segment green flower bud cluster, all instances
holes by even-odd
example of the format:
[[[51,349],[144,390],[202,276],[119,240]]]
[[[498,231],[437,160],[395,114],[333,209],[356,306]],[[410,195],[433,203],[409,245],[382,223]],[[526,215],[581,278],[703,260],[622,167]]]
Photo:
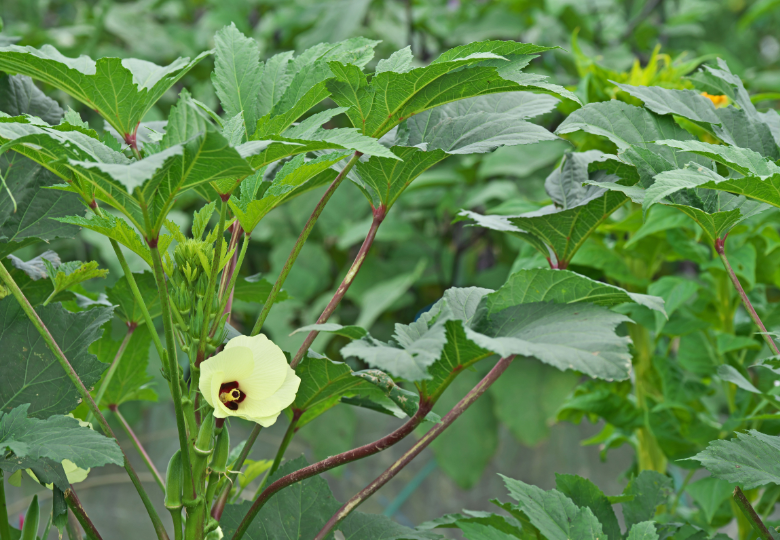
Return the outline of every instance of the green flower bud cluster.
[[[219,299],[217,294],[213,294],[211,303],[207,306],[205,302],[209,285],[209,274],[214,253],[214,248],[210,243],[195,239],[188,239],[175,247],[173,259],[176,263],[170,276],[168,288],[174,323],[181,337],[182,350],[187,353],[198,348],[202,328],[206,325],[210,331],[215,325],[215,320],[220,316],[216,326],[218,330],[212,338],[208,338],[205,349],[207,354],[212,354],[225,339],[224,325],[228,314],[219,314]]]

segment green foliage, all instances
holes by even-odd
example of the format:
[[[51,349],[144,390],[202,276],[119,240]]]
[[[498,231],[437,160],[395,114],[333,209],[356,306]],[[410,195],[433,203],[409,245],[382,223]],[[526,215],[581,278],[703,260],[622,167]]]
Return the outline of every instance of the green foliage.
[[[4,352],[0,361],[4,376],[0,385],[0,401],[4,412],[8,412],[24,404],[29,404],[29,415],[38,418],[47,418],[52,415],[69,413],[77,406],[78,394],[63,369],[13,297],[6,297],[0,303],[0,319],[3,329],[0,339],[0,347]],[[112,314],[112,308],[95,308],[79,313],[68,312],[59,303],[37,309],[38,314],[85,385],[89,388],[97,382],[106,366],[87,352],[89,345],[101,337],[101,326],[109,320]]]

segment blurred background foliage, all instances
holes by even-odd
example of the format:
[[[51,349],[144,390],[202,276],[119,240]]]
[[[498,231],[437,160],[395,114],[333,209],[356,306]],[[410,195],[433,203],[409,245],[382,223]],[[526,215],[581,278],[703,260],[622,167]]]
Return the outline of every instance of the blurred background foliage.
[[[780,105],[780,0],[144,0],[132,3],[103,0],[0,0],[5,37],[17,38],[20,45],[52,44],[66,55],[135,57],[162,64],[212,48],[214,32],[231,23],[258,41],[265,56],[360,35],[381,41],[374,62],[410,44],[418,64],[426,64],[447,48],[482,39],[509,39],[562,48],[536,59],[529,68],[576,92],[583,103],[612,99],[633,100],[608,81],[692,89],[685,77],[716,56],[725,59],[733,72],[741,76],[759,108]],[[382,340],[390,336],[395,322],[408,322],[453,286],[499,287],[513,271],[546,263],[530,245],[515,237],[453,221],[462,208],[490,214],[518,215],[550,203],[543,182],[570,149],[615,151],[607,140],[576,132],[564,140],[507,148],[479,156],[452,156],[416,180],[383,225],[368,259],[332,322],[361,324]],[[411,470],[407,486],[413,492],[436,465],[462,489],[473,487],[498,451],[508,475],[521,476],[505,467],[522,455],[544,465],[550,479],[534,478],[550,487],[553,469],[587,474],[592,461],[571,455],[577,436],[554,434],[558,467],[541,456],[499,448],[505,435],[530,448],[546,440],[561,405],[578,384],[578,377],[534,362],[515,362],[511,371],[459,421],[465,425],[446,433],[434,446],[435,461]],[[700,242],[694,223],[675,211],[656,207],[650,225],[642,225],[641,214],[627,207],[597,231],[571,263],[576,271],[644,292],[653,274],[683,274],[701,269],[712,274],[701,288],[687,294],[683,311],[704,320],[719,317],[713,305],[735,312],[737,303],[717,262]],[[284,350],[295,351],[305,335],[290,332],[315,320],[348,268],[371,222],[370,208],[353,184],[345,183],[328,205],[285,285],[289,298],[275,307],[264,329]],[[255,231],[242,274],[274,281],[320,194],[316,191],[299,197],[270,214]],[[770,271],[780,254],[775,214],[769,214],[734,231],[742,256],[742,274],[751,288],[763,292],[780,288],[780,271]],[[316,459],[333,454],[372,437],[353,409],[340,406],[300,432]],[[106,238],[84,230],[77,240],[61,240],[50,246],[65,260],[96,260],[111,271],[107,279],[85,284],[94,296],[122,275]],[[150,111],[147,121],[164,119],[182,87],[215,110],[219,105],[210,80],[212,58],[200,63]],[[256,318],[260,305],[242,301],[238,292],[233,325],[246,330]],[[204,201],[193,194],[180,200],[172,217],[184,227]],[[135,421],[170,427],[170,422],[148,417],[161,406],[135,403],[126,414]],[[477,372],[460,378],[438,406],[444,411],[479,377]],[[569,101],[535,121],[552,130],[575,108]],[[51,96],[78,111],[94,128],[103,128],[97,115],[55,90]],[[322,334],[313,346],[336,359],[344,339]],[[693,354],[701,352],[701,337],[688,337],[676,346]],[[396,502],[378,497],[385,510],[395,512],[409,495],[402,490]],[[431,518],[460,508],[444,505],[412,520]],[[764,300],[765,316],[780,322],[780,312]],[[344,488],[361,487],[362,464]],[[603,435],[590,442],[607,446],[622,444]],[[26,260],[40,253],[31,248],[17,255]],[[619,457],[610,477],[629,464]],[[136,272],[146,268],[138,257],[130,263]],[[631,242],[613,240],[622,233],[634,235]],[[430,489],[440,489],[442,480],[433,480]],[[149,371],[159,378],[154,360]],[[466,455],[472,467],[460,467]]]

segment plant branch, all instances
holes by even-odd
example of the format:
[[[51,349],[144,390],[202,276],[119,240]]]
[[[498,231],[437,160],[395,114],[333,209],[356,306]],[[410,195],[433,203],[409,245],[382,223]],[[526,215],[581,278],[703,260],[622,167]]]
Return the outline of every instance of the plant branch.
[[[776,540],[777,536],[772,534],[768,528],[757,514],[739,486],[737,486],[733,493],[733,498],[743,515],[750,523],[754,531],[758,533],[761,540]]]
[[[0,540],[11,540],[11,535],[5,493],[5,483],[4,472],[0,470]]]
[[[73,513],[87,534],[88,537],[94,540],[102,540],[102,538],[91,520],[86,513],[76,494],[72,485],[69,489],[64,492],[64,497],[68,507]]]
[[[330,531],[350,513],[389,481],[418,455],[445,430],[499,378],[507,368],[514,358],[514,354],[501,359],[481,381],[427,433],[408,451],[370,484],[341,507],[330,519],[313,540],[324,540]]]
[[[368,444],[325,459],[282,477],[265,488],[255,501],[240,524],[232,540],[238,540],[243,537],[251,523],[265,503],[277,492],[291,485],[339,466],[379,453],[396,444],[412,433],[417,426],[423,421],[432,408],[433,403],[424,398],[420,403],[417,412],[405,423],[387,436]]]
[[[183,484],[185,495],[190,488],[190,496],[184,499],[194,500],[196,496],[195,485],[193,481],[187,433],[183,409],[180,382],[179,367],[176,355],[176,344],[174,339],[168,293],[159,250],[156,239],[150,245],[155,277],[161,302],[163,322],[167,347],[167,354],[162,355],[164,360],[167,356],[167,364],[166,369],[168,373],[169,384],[174,404],[177,428],[180,446],[182,453]]]
[[[218,229],[208,286],[204,300],[204,314],[211,314],[211,308],[213,301],[216,284],[217,275],[219,272],[222,256],[222,247],[224,240],[224,235],[228,204],[226,198],[221,198],[220,216],[219,218]],[[200,332],[195,365],[196,369],[205,359],[205,353],[210,326],[208,316],[207,315]],[[193,385],[197,389],[197,381],[193,372]],[[218,311],[215,315],[218,321],[220,314]]]
[[[118,411],[118,407],[115,403],[109,406],[109,407],[119,420],[126,432],[133,442],[139,454],[143,459],[158,485],[165,494],[165,485],[164,480],[138,438],[122,414]]]
[[[336,292],[320,316],[317,320],[317,324],[323,324],[327,321],[341,301],[360,270],[372,245],[379,227],[383,221],[386,215],[386,209],[382,204],[379,207],[373,210],[373,218],[371,226],[363,243],[354,261]],[[290,364],[293,369],[297,366],[319,333],[318,331],[314,330],[309,333]]]
[[[232,267],[226,269],[224,275],[229,272],[229,281],[221,297],[220,306],[217,312],[220,315],[216,318],[219,320],[219,316],[231,312],[235,284],[249,245],[250,236],[245,234],[241,249],[236,260],[235,256],[231,261]],[[217,328],[215,320],[215,325],[212,329],[210,335],[213,337],[216,333]],[[239,224],[237,223],[233,225],[240,231],[242,230]]]
[[[106,435],[116,440],[116,437],[91,395],[45,325],[4,266],[0,263],[0,278],[10,290],[51,351],[55,356],[71,381],[78,390],[81,397],[95,417]],[[168,540],[167,534],[159,517],[127,457],[123,451],[124,466],[130,478],[141,498],[153,524],[159,540]]]
[[[265,476],[258,489],[254,497],[258,497],[262,491],[265,483],[268,478],[276,472],[282,461],[289,444],[297,431],[297,424],[303,412],[299,410],[293,410],[293,416],[275,456],[273,464]]]
[[[141,310],[144,321],[149,329],[156,349],[159,356],[162,360],[164,348],[158,335],[154,325],[150,314],[125,257],[117,241],[113,239],[109,238],[113,250],[127,280],[134,298]],[[99,206],[96,204],[90,206],[94,213],[100,217],[105,217]]]
[[[128,330],[110,366],[103,379],[95,397],[95,402],[99,405],[116,371],[129,342],[137,325],[136,323],[128,323]],[[94,417],[90,411],[86,419],[87,422],[91,423]]]
[[[323,210],[325,206],[347,174],[363,154],[356,151],[351,158],[330,185],[325,192],[315,208],[299,236],[279,276],[272,289],[250,334],[252,336],[258,335],[277,297],[301,250]]]
[[[729,262],[725,252],[725,248],[726,236],[722,239],[718,238],[715,242],[715,248],[723,263],[731,280],[752,320],[760,330],[765,341],[775,355],[780,355],[780,350],[771,335],[768,334],[766,328],[754,308]]]
[[[231,486],[235,481],[248,455],[262,428],[259,424],[256,424],[246,441],[235,463],[231,468],[234,472],[229,475],[228,480],[225,485],[217,500],[212,507],[211,515],[219,522],[230,492]]]

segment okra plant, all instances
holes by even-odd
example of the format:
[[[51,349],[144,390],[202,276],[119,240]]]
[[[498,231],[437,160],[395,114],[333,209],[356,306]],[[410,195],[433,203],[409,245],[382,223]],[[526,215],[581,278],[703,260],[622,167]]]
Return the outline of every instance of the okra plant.
[[[451,49],[425,67],[418,64],[407,47],[378,62],[372,74],[365,71],[377,42],[361,38],[276,55],[262,62],[258,44],[231,25],[216,33],[214,50],[163,67],[135,59],[65,57],[52,47],[0,47],[0,69],[6,72],[0,132],[2,147],[2,329],[2,471],[12,479],[24,469],[53,490],[55,505],[46,527],[74,530],[73,516],[93,539],[100,536],[72,485],[80,471],[109,464],[123,465],[159,538],[277,537],[294,527],[301,538],[330,538],[337,530],[351,538],[431,537],[381,517],[352,511],[424,449],[499,378],[517,354],[602,379],[627,379],[630,370],[628,340],[615,332],[627,318],[608,307],[634,301],[663,313],[662,301],[613,287],[595,303],[590,292],[605,286],[581,276],[576,299],[566,289],[454,288],[417,320],[397,325],[394,339],[383,343],[362,329],[327,322],[357,275],[381,224],[411,181],[449,155],[489,152],[501,146],[535,143],[557,137],[528,119],[551,110],[559,99],[578,101],[572,93],[522,69],[549,47],[490,40]],[[347,177],[361,190],[372,210],[374,223],[344,280],[298,350],[285,353],[261,332],[291,269],[328,200]],[[173,526],[166,529],[105,418],[107,410],[132,434],[119,409],[125,402],[149,398],[144,342],[156,349],[174,406],[179,445],[162,478],[136,438],[138,449],[165,495]],[[277,280],[266,294],[257,322],[244,335],[228,323],[238,277],[250,245],[249,236],[265,216],[300,193],[325,188]],[[309,465],[297,459],[283,463],[284,451],[297,430],[331,408],[357,404],[407,417],[399,428],[379,440]],[[124,273],[102,300],[79,294],[80,283],[106,275],[94,262],[62,262],[52,251],[25,262],[12,253],[34,243],[75,235],[80,227],[107,236]],[[378,453],[404,439],[422,424],[429,430],[400,460],[341,508],[316,476],[337,466]],[[238,504],[234,483],[256,439],[285,412],[290,426],[255,498]],[[222,106],[213,111],[182,88],[166,122],[143,122],[152,105],[208,55],[214,55],[213,85]],[[432,407],[456,376],[482,359],[493,366],[446,416],[433,415]],[[361,360],[369,369],[358,371],[309,349],[318,332],[334,332],[354,339],[341,353]],[[39,81],[94,109],[104,120],[104,130],[93,130],[71,108],[67,112],[35,85]],[[186,191],[203,198],[190,231],[183,231],[168,216]],[[248,441],[231,446],[230,423],[233,418],[255,423]],[[126,324],[126,337],[117,344],[102,328],[115,318]],[[40,519],[34,500],[21,535],[34,539]],[[312,511],[289,501],[314,490],[323,502]],[[132,273],[125,257],[130,251],[147,263],[149,272]],[[326,129],[325,124],[343,114],[354,127]],[[13,538],[3,504],[1,540]],[[328,97],[336,107],[322,107]]]
[[[138,59],[65,57],[52,47],[0,46],[0,168],[3,183],[0,199],[0,370],[0,471],[13,482],[25,471],[53,491],[52,514],[43,517],[34,498],[21,531],[12,531],[2,495],[0,540],[32,540],[53,526],[77,539],[80,526],[90,538],[102,538],[75,492],[88,469],[111,464],[125,467],[158,538],[433,539],[436,527],[459,527],[468,538],[710,538],[734,484],[733,508],[744,538],[754,529],[766,539],[776,534],[753,509],[757,487],[779,481],[774,469],[775,436],[754,431],[730,442],[715,440],[767,418],[764,409],[778,408],[773,384],[779,350],[727,254],[726,236],[757,223],[777,205],[778,116],[756,110],[740,80],[722,63],[694,74],[685,90],[614,83],[616,100],[583,104],[574,93],[523,69],[551,48],[509,41],[484,41],[456,47],[423,66],[406,47],[374,63],[375,40],[355,38],[261,59],[260,46],[231,25],[216,33],[214,50],[163,67]],[[564,135],[577,144],[544,184],[552,204],[520,215],[487,215],[465,208],[459,219],[518,237],[539,253],[520,260],[506,283],[497,289],[452,287],[414,320],[397,322],[391,340],[378,339],[361,326],[329,322],[357,276],[385,219],[411,182],[449,156],[491,152],[500,147],[553,141]],[[507,478],[514,504],[498,504],[512,517],[474,512],[445,517],[413,529],[356,509],[441,435],[495,383],[514,384],[534,361],[587,377],[557,412],[563,420],[603,419],[606,427],[596,441],[608,448],[627,442],[637,450],[634,476],[622,496],[608,497],[586,479],[562,476],[551,493]],[[325,206],[347,178],[363,193],[372,215],[370,228],[342,282],[317,319],[299,329],[307,336],[297,351],[284,351],[263,333],[263,326],[285,294],[284,283]],[[660,208],[699,225],[702,233],[678,238],[674,247],[702,256],[697,239],[706,239],[723,263],[722,270],[711,265],[707,328],[715,333],[721,364],[702,366],[679,355],[681,337],[702,330],[688,301],[698,288],[680,278],[656,279],[666,254],[651,242]],[[238,328],[229,321],[252,234],[266,216],[292,199],[317,188],[322,193],[274,284],[257,280],[241,283],[262,306],[254,325]],[[375,441],[310,464],[303,458],[285,460],[285,452],[298,430],[334,407],[360,406],[404,418],[398,429]],[[150,397],[148,349],[155,349],[174,407],[179,447],[159,473],[119,410],[124,404]],[[80,283],[107,275],[94,261],[62,261],[52,250],[26,261],[13,254],[29,245],[74,236],[82,228],[106,237],[124,274],[100,298],[89,297]],[[399,459],[343,505],[334,499],[321,473],[389,449],[416,431],[422,435]],[[705,519],[676,525],[683,489],[666,476],[672,463],[695,472],[700,463],[712,472],[717,505],[710,499]],[[256,494],[247,500],[237,482],[253,444],[284,412],[288,428]],[[166,528],[106,419],[109,414],[127,430],[160,489],[171,518]],[[210,54],[214,56],[213,86],[221,106],[214,111],[180,85],[186,74]],[[771,353],[754,377],[746,370],[759,342],[733,329],[739,301]],[[475,369],[485,376],[441,417],[432,409],[461,373]],[[39,82],[95,110],[105,123],[98,131],[41,91]],[[335,333],[348,341],[335,361],[312,349],[319,333]],[[181,196],[201,200],[188,232],[171,219]],[[528,120],[549,112],[561,101],[573,111],[554,132]],[[166,121],[146,121],[148,111],[168,91],[179,95]],[[254,425],[246,442],[230,442],[231,422]],[[717,399],[701,403],[714,379],[728,405],[727,421]],[[770,514],[780,493],[774,488],[763,490],[759,513]],[[119,322],[127,329],[122,341],[111,340],[110,325]],[[622,503],[627,532],[623,532],[610,505]],[[131,253],[149,267],[132,273],[126,257]],[[353,127],[332,127],[335,118]],[[645,238],[642,253],[631,248]],[[570,136],[583,131],[594,139]]]

